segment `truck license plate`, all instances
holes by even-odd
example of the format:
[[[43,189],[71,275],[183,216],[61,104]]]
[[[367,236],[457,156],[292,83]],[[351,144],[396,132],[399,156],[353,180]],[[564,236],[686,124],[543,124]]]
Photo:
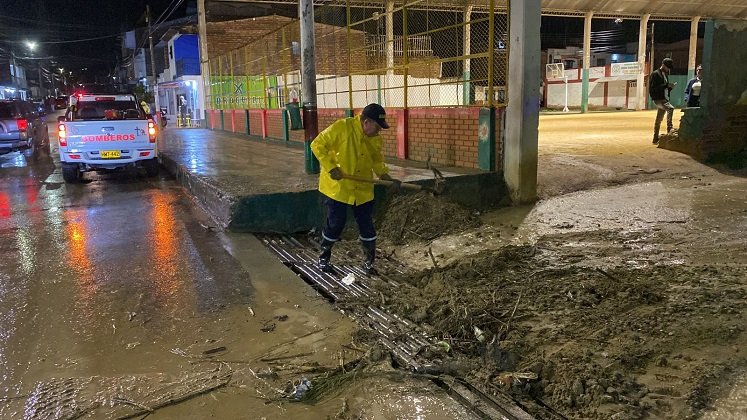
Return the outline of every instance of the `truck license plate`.
[[[120,151],[116,150],[117,151],[101,151],[100,154],[102,159],[116,159],[121,157]]]

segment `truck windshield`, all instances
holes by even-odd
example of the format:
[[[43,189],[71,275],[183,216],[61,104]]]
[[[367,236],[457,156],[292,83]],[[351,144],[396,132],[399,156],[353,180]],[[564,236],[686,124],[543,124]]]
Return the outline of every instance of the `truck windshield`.
[[[73,117],[77,120],[114,120],[137,119],[146,119],[146,117],[136,102],[132,101],[87,101],[83,102],[79,102]]]

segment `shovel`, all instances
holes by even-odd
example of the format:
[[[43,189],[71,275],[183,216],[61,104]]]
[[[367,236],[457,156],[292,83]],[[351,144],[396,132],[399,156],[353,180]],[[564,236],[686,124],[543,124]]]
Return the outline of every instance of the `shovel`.
[[[441,194],[443,189],[441,183],[436,183],[435,188],[430,187],[412,183],[400,182],[400,187],[404,189],[414,190],[421,191],[426,191],[437,195]],[[393,185],[396,182],[386,180],[365,178],[351,175],[343,175],[343,178],[359,182],[369,183],[383,185],[388,187]]]

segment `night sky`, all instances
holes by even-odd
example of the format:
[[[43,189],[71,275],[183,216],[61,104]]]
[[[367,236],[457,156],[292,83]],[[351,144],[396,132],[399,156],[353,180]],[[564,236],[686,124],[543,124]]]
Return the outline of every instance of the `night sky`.
[[[120,34],[146,24],[143,18],[146,8],[146,4],[150,4],[154,21],[166,11],[170,11],[175,3],[179,5],[169,19],[183,17],[187,0],[1,0],[0,15],[0,53],[7,54],[7,49],[12,45],[17,56],[29,55],[39,57],[46,57],[50,59],[48,67],[53,68],[62,67],[73,71],[79,80],[91,82],[94,76],[108,75],[116,65],[120,47]],[[35,41],[39,44],[34,52],[30,53],[23,41]],[[87,41],[74,42],[91,38],[100,38]]]

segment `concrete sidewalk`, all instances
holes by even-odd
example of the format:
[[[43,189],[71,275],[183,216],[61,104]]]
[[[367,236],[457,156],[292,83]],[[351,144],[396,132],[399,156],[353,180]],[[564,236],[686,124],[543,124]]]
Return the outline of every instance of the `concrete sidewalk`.
[[[317,190],[318,176],[306,174],[304,170],[304,153],[300,143],[291,142],[283,143],[254,140],[244,135],[205,129],[187,129],[167,128],[162,133],[159,145],[160,157],[163,164],[211,215],[221,227],[234,231],[251,232],[295,233],[321,226],[323,222],[323,208],[320,195]],[[483,208],[496,205],[507,197],[500,176],[494,173],[462,168],[438,167],[447,179],[445,195],[457,202],[474,207]],[[427,184],[432,183],[433,173],[423,165],[415,162],[387,160],[392,176],[403,181]],[[384,187],[377,186],[376,195],[384,194]]]

